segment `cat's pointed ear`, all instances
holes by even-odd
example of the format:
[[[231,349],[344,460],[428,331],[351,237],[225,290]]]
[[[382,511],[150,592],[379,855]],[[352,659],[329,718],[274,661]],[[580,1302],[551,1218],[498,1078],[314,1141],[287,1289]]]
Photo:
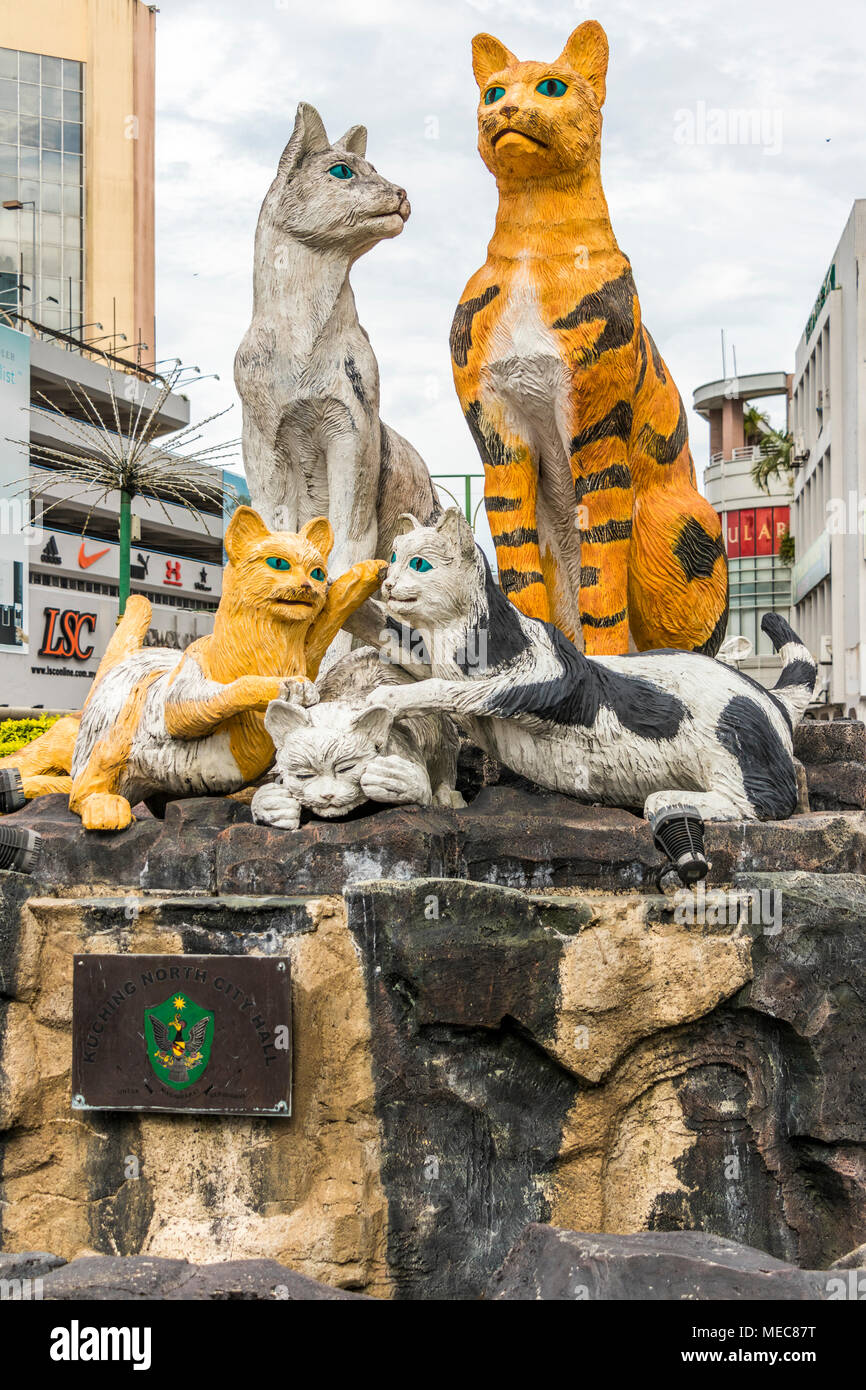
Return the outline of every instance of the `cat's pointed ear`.
[[[381,706],[371,706],[363,711],[355,722],[355,728],[360,730],[372,740],[378,752],[382,752],[387,742],[393,722],[393,712]]]
[[[225,535],[224,542],[225,548],[230,560],[236,563],[243,559],[253,545],[271,534],[259,514],[250,507],[241,505],[237,508],[230,519]]]
[[[446,510],[436,524],[436,531],[450,543],[456,552],[465,558],[475,558],[476,544],[472,528],[461,510],[455,506]]]
[[[368,133],[366,127],[362,125],[353,125],[336,144],[341,148],[362,158],[366,155]]]
[[[413,514],[409,513],[404,513],[398,519],[395,527],[394,536],[401,536],[409,533],[414,530],[421,529],[421,524]]]
[[[608,41],[604,29],[597,21],[589,20],[583,23],[572,33],[563,50],[559,60],[585,79],[593,90],[600,109],[604,103],[606,92],[606,77],[609,55]]]
[[[487,85],[490,77],[516,63],[517,59],[501,42],[489,34],[482,33],[475,36],[472,41],[472,53],[473,71],[477,82],[482,91]]]
[[[334,545],[334,532],[330,522],[326,517],[318,517],[306,523],[300,530],[300,535],[317,549],[326,561]]]
[[[310,719],[305,709],[289,701],[275,700],[268,705],[264,719],[264,724],[275,745],[279,745],[290,735],[310,725]]]
[[[293,133],[282,154],[279,165],[280,171],[286,174],[293,172],[304,157],[310,154],[323,153],[331,148],[323,122],[318,112],[308,103],[301,102],[298,107]]]

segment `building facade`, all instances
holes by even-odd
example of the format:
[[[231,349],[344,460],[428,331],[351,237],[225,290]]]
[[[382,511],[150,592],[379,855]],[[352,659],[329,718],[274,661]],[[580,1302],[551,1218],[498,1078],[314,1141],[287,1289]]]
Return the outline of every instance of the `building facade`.
[[[10,205],[0,209],[0,708],[78,709],[115,626],[118,605],[119,495],[98,499],[70,483],[59,469],[45,468],[45,448],[86,450],[94,410],[107,430],[116,431],[115,401],[124,432],[140,404],[147,409],[159,399],[161,382],[154,361],[154,8],[134,0],[0,0],[0,201]],[[170,500],[135,499],[131,590],[147,595],[154,607],[150,641],[181,648],[210,629],[221,590],[224,518],[218,507],[197,518]],[[169,394],[158,409],[155,433],[165,437],[189,423],[189,403],[182,394]],[[27,476],[51,483],[38,504],[28,493]]]
[[[752,469],[760,457],[760,446],[746,443],[744,403],[776,396],[787,398],[791,378],[784,372],[757,374],[708,383],[694,390],[694,408],[707,419],[710,429],[710,460],[704,474],[705,494],[722,518],[729,567],[730,607],[727,636],[746,638],[752,651],[738,661],[740,668],[767,686],[774,684],[781,666],[769,640],[761,630],[761,620],[766,613],[774,610],[790,620],[792,571],[779,552],[790,529],[791,481],[783,475],[770,478],[766,493],[753,481]]]
[[[821,698],[829,715],[866,717],[866,644],[862,633],[866,610],[866,317],[866,200],[856,201],[819,291],[796,351],[790,418],[795,453],[800,463],[795,475],[791,528],[797,549],[794,577],[795,626],[818,659],[824,682]]]
[[[155,6],[125,0],[0,0],[0,203],[21,205],[0,210],[0,304],[10,308],[17,298],[20,311],[48,327],[92,339],[99,337],[121,355],[138,362],[155,360],[154,295],[154,72]]]

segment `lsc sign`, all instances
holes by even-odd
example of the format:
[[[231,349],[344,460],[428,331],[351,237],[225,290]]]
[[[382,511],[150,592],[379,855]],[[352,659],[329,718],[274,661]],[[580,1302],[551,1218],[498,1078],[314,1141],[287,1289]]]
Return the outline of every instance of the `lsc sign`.
[[[44,608],[45,621],[42,641],[38,655],[46,657],[87,661],[93,653],[94,645],[90,642],[85,648],[84,643],[95,630],[97,615],[72,609]]]

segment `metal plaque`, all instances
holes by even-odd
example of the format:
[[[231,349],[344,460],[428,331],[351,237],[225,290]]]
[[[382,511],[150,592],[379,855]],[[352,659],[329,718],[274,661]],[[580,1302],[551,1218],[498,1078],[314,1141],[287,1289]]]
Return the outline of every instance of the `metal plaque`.
[[[72,1108],[289,1117],[292,1079],[290,962],[287,958],[205,955],[195,956],[95,955],[74,956],[73,1013]]]

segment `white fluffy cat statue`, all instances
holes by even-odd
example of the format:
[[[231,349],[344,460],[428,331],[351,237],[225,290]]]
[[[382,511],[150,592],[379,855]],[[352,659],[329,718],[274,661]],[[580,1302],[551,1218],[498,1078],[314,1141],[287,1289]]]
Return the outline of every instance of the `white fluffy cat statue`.
[[[587,657],[553,625],[524,616],[501,592],[462,512],[452,507],[433,526],[405,517],[380,591],[385,604],[368,601],[359,624],[368,637],[378,624],[382,638],[399,637],[408,669],[431,678],[373,691],[367,701],[388,707],[399,720],[431,711],[450,713],[483,749],[538,785],[589,802],[642,811],[686,882],[706,875],[700,831],[703,820],[787,819],[797,808],[797,791],[792,734],[814,692],[818,666],[787,623],[777,614],[766,614],[762,626],[782,655],[783,667],[774,690],[767,690],[729,666],[693,652],[663,650],[621,656]]]
[[[264,722],[276,748],[276,779],[256,791],[251,807],[255,822],[296,830],[304,810],[321,819],[343,817],[369,801],[386,805],[408,804],[459,807],[465,805],[455,786],[459,740],[455,726],[448,716],[430,713],[396,722],[392,713],[381,705],[369,707],[365,701],[370,690],[411,679],[399,667],[385,661],[378,651],[366,647],[341,658],[317,683],[319,702],[296,714],[301,707],[283,699],[270,702]]]

